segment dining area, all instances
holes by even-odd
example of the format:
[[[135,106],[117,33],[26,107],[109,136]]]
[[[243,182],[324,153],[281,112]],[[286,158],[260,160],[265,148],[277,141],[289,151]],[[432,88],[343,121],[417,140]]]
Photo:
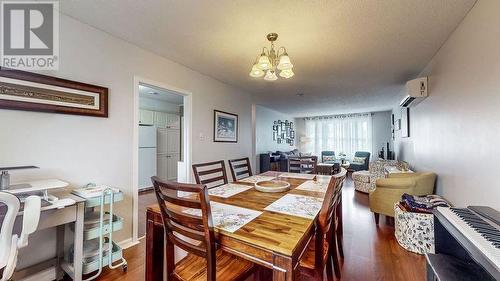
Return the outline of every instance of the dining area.
[[[192,168],[196,184],[188,184],[166,181],[157,177],[152,178],[154,188],[158,203],[147,207],[145,280],[337,280],[341,278],[341,261],[344,257],[342,207],[342,191],[347,171],[343,168],[334,175],[319,175],[313,171],[298,173],[269,171],[259,174],[253,174],[249,158],[227,160],[232,180],[229,180],[226,164],[223,160],[206,163],[194,164]]]

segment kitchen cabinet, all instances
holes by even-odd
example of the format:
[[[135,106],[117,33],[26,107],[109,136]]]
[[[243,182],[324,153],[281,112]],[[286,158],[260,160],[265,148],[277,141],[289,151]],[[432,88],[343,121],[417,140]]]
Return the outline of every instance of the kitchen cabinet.
[[[158,176],[163,179],[170,180],[176,180],[177,178],[177,169],[178,161],[180,161],[180,154],[178,153],[167,153],[163,154],[159,154],[157,159],[158,172]]]

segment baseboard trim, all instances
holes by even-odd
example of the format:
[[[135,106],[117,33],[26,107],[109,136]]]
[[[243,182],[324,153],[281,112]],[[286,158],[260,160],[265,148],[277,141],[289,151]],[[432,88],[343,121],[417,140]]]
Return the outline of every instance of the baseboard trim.
[[[134,246],[139,244],[141,242],[137,241],[133,241],[132,237],[127,239],[123,240],[117,243],[122,249],[126,249]]]

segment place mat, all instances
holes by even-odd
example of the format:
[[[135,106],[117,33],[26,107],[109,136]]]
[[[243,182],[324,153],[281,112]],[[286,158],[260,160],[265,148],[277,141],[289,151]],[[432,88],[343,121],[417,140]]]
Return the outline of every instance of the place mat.
[[[237,181],[240,181],[238,182],[255,183],[261,181],[265,181],[274,179],[277,177],[271,176],[266,176],[258,175],[254,175]]]
[[[281,213],[289,215],[301,217],[309,219],[314,219],[318,213],[321,208],[323,200],[322,198],[318,198],[307,196],[292,194],[287,194],[282,197],[265,208],[265,210],[270,211]]]
[[[260,215],[262,212],[226,204],[215,202],[210,202],[212,218],[214,226],[215,227],[231,233],[236,231]],[[184,213],[196,216],[201,216],[201,210],[188,208],[182,211]]]
[[[283,173],[279,175],[279,177],[292,178],[301,179],[305,179],[312,180],[317,175],[313,174],[309,174],[291,173]]]
[[[211,196],[215,196],[224,198],[228,198],[232,196],[252,188],[252,186],[247,185],[243,185],[231,183],[212,188],[208,190],[208,194]]]
[[[327,189],[329,184],[329,179],[328,181],[322,180],[318,180],[316,181],[312,180],[308,180],[297,187],[296,190],[303,190],[317,192],[326,192]]]

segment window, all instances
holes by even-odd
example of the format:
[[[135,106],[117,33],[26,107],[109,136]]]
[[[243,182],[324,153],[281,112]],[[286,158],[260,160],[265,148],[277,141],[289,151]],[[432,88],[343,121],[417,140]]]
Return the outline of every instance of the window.
[[[324,117],[306,118],[305,125],[306,136],[310,139],[304,146],[306,152],[311,152],[315,155],[321,156],[321,151],[329,150],[334,151],[337,156],[342,152],[346,154],[349,158],[353,158],[355,151],[364,151],[371,152],[372,148],[372,119],[371,114],[353,114],[349,115],[341,115]]]

